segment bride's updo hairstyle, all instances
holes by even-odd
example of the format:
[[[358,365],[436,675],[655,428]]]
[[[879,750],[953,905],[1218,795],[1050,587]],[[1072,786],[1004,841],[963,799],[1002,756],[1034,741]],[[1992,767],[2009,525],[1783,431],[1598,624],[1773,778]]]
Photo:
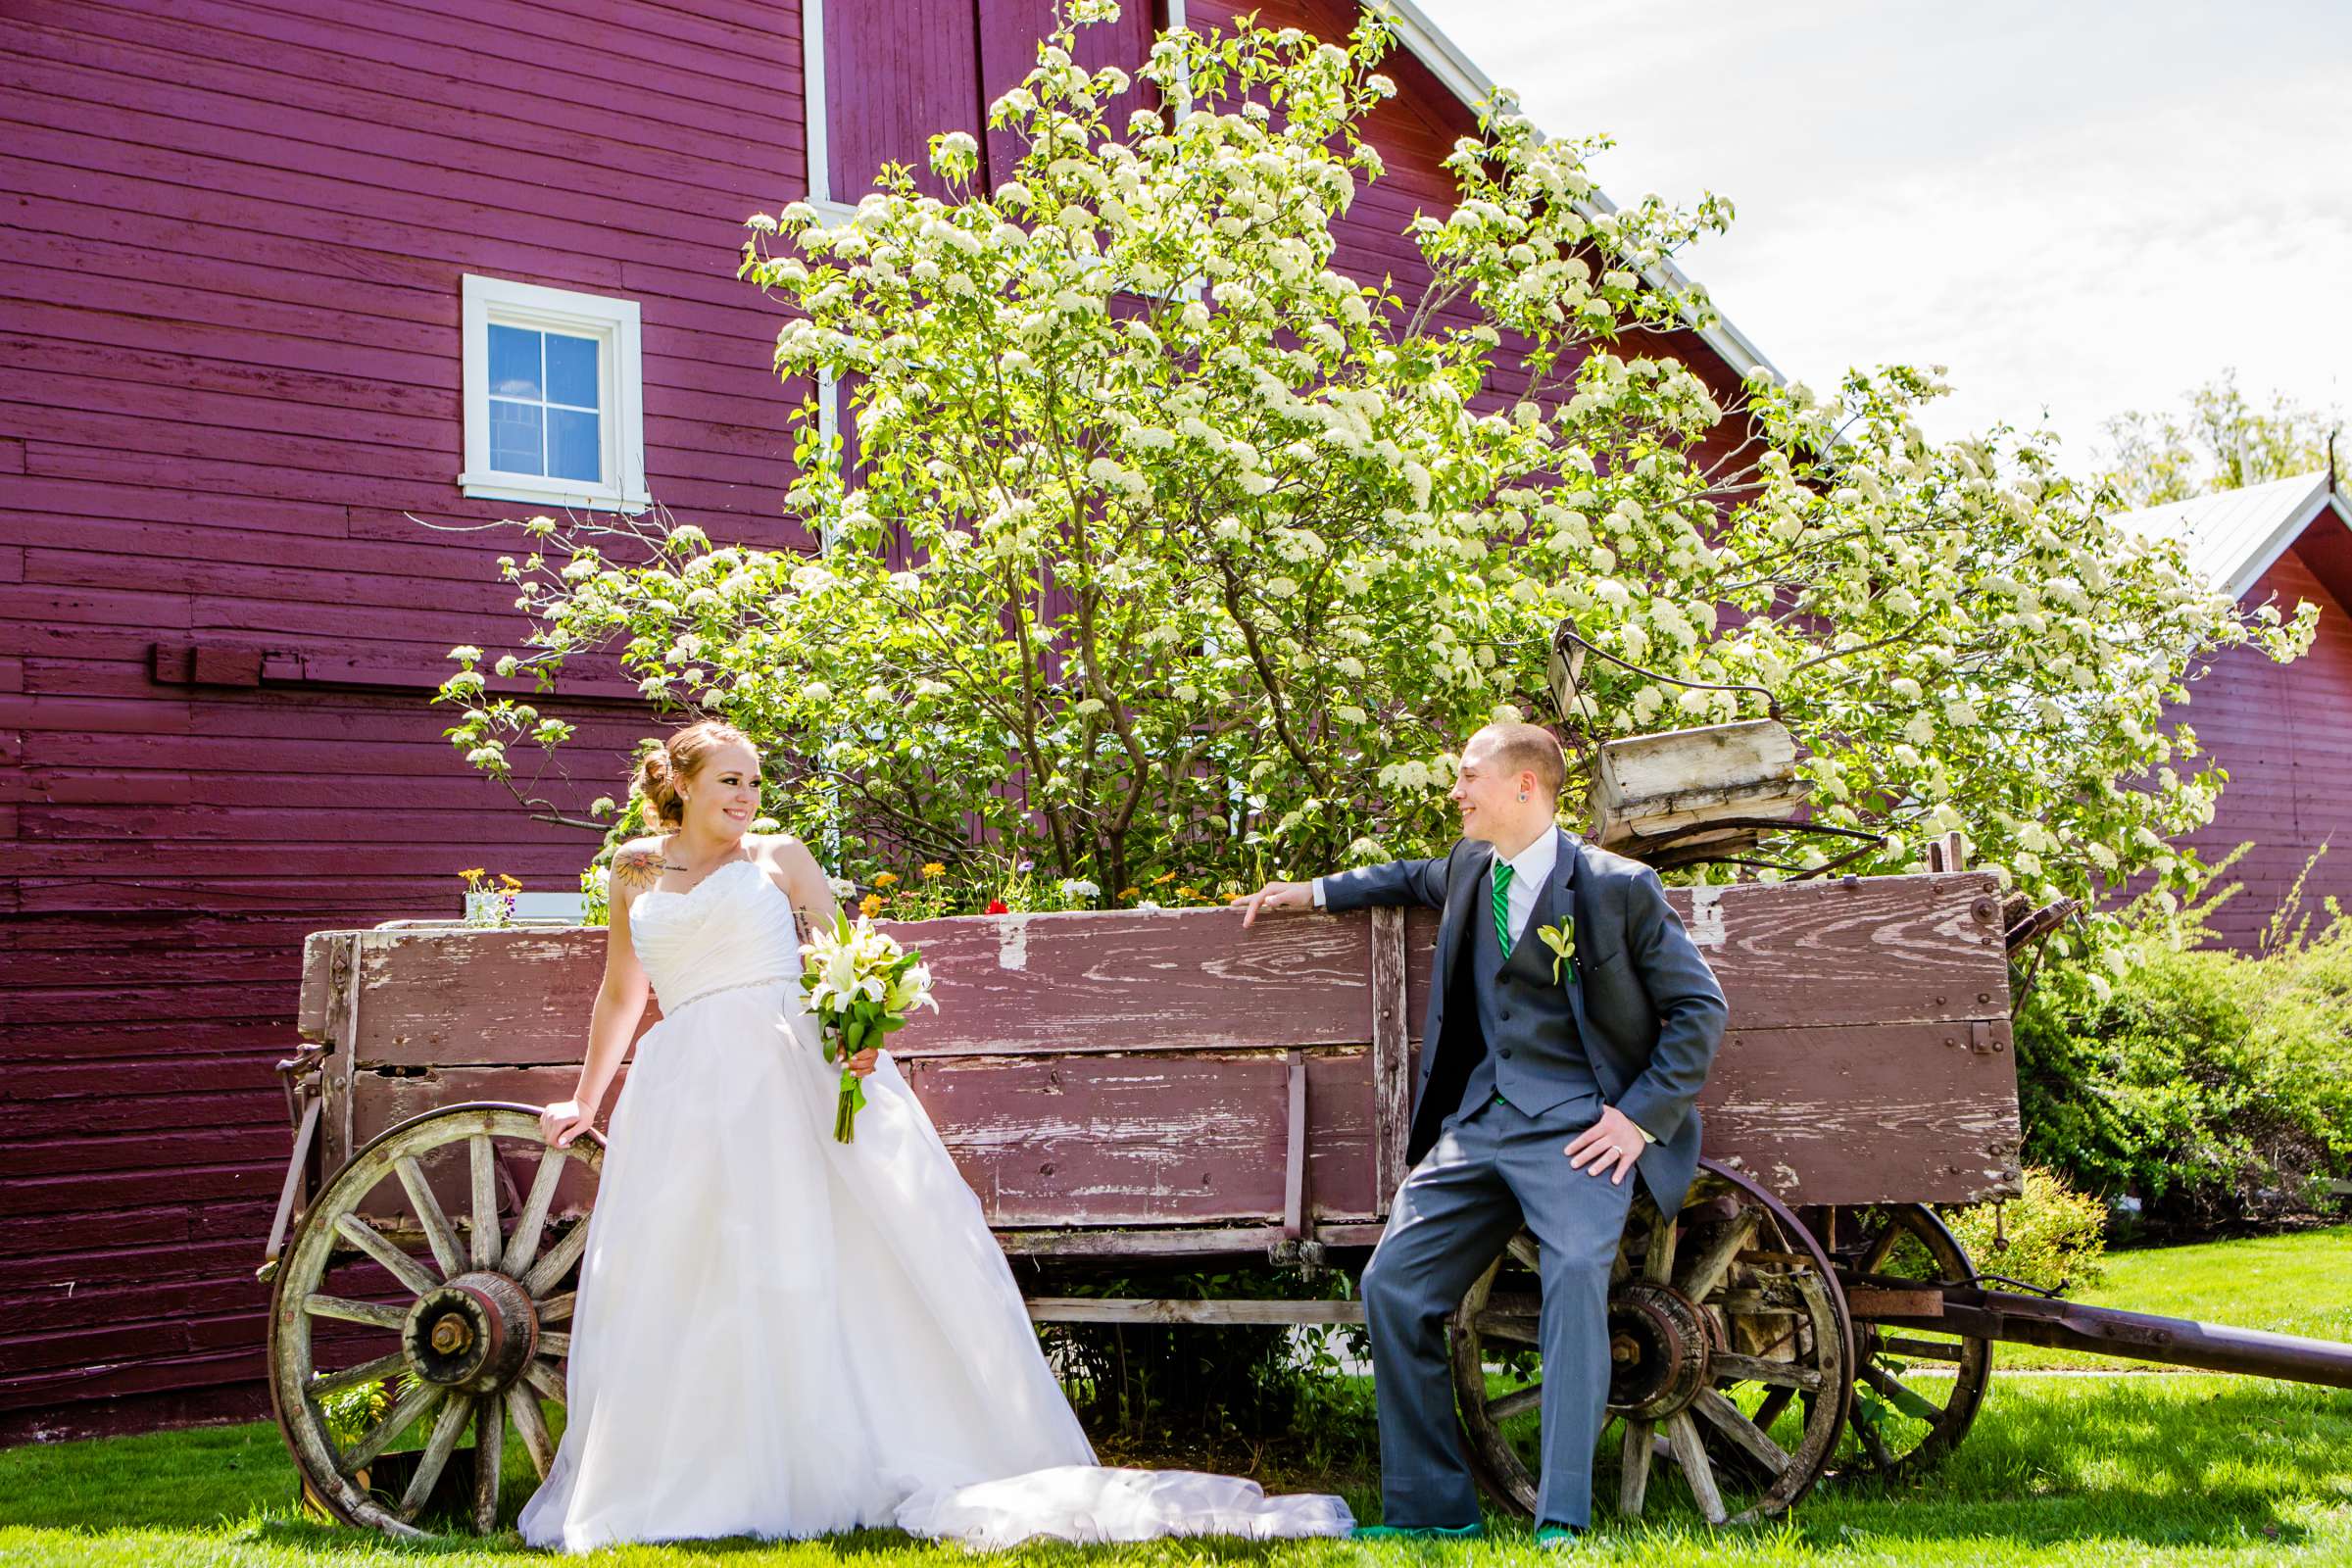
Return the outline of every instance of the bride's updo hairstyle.
[[[704,720],[674,731],[664,739],[649,738],[640,744],[640,757],[631,788],[645,797],[658,823],[673,829],[683,825],[683,807],[678,786],[691,783],[716,749],[731,743],[740,744],[758,754],[758,748],[741,730],[721,720]]]

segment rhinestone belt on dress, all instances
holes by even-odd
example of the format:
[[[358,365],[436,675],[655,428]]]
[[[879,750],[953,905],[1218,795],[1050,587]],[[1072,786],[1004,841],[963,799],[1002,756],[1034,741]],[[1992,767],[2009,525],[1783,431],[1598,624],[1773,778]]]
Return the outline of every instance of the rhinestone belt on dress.
[[[775,974],[710,987],[688,996],[674,1004],[663,1004],[662,1010],[665,1015],[674,1015],[692,1004],[723,992],[780,983],[793,978],[790,974]]]

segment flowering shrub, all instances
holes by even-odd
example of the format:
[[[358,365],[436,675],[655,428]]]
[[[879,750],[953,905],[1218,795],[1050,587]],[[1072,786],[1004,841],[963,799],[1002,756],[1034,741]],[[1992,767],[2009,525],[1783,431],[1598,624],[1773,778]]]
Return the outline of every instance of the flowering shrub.
[[[1914,417],[1937,381],[1902,368],[1848,378],[1830,396],[1762,379],[1720,388],[1658,349],[1710,307],[1665,264],[1693,237],[1729,221],[1725,204],[1605,206],[1583,167],[1584,143],[1544,139],[1506,97],[1446,160],[1458,199],[1404,225],[1429,278],[1417,296],[1336,270],[1335,226],[1383,166],[1359,128],[1393,85],[1376,72],[1387,26],[1368,17],[1345,45],[1252,25],[1162,35],[1140,74],[1076,67],[1066,26],[988,122],[1024,152],[1010,179],[984,187],[969,134],[932,139],[944,200],[895,167],[841,223],[801,203],[754,220],[741,272],[789,311],[775,349],[781,375],[842,382],[858,462],[803,407],[788,509],[826,546],[817,557],[718,543],[658,515],[622,522],[529,520],[530,555],[504,566],[532,621],[527,648],[491,667],[548,677],[582,651],[613,648],[650,696],[719,713],[803,764],[775,770],[774,812],[814,843],[830,828],[857,873],[940,860],[977,906],[1025,858],[1041,865],[1035,907],[1148,892],[1172,871],[1203,886],[1443,848],[1456,745],[1492,713],[1539,707],[1548,628],[1565,614],[1607,653],[1717,690],[1683,689],[1594,662],[1585,724],[1602,737],[1763,714],[1769,692],[1802,741],[1820,817],[1888,835],[1857,870],[1916,869],[1932,837],[1961,829],[1974,858],[2040,898],[2090,895],[2139,869],[2186,879],[2166,839],[2209,816],[2219,778],[2158,716],[2196,656],[2248,641],[2282,659],[2308,645],[2313,614],[2243,613],[2185,575],[2176,547],[2127,538],[2035,435],[1930,444]],[[559,745],[569,729],[488,686],[470,647],[441,695],[466,712],[450,736],[474,763],[504,777],[513,744]]]

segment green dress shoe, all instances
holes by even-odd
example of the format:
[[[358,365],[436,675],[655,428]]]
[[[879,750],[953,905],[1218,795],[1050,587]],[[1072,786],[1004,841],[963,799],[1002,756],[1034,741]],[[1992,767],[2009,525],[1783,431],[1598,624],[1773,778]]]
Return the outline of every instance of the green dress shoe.
[[[1534,1536],[1535,1545],[1547,1549],[1564,1549],[1574,1546],[1581,1539],[1585,1532],[1575,1527],[1554,1524],[1544,1524],[1538,1527]]]
[[[1350,1539],[1440,1540],[1465,1540],[1482,1538],[1486,1531],[1482,1522],[1462,1527],[1403,1527],[1385,1525],[1358,1525],[1351,1528]]]

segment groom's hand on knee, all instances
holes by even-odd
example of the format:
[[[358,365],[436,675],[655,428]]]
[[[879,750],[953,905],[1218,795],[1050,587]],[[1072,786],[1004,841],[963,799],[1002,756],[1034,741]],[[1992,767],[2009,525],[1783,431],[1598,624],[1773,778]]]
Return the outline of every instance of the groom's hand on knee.
[[[1312,907],[1312,882],[1269,881],[1252,894],[1236,896],[1231,902],[1245,906],[1245,928],[1251,926],[1260,911]]]
[[[1572,1166],[1592,1176],[1611,1175],[1613,1184],[1621,1184],[1634,1167],[1647,1141],[1640,1127],[1615,1106],[1606,1106],[1600,1117],[1563,1150]]]

